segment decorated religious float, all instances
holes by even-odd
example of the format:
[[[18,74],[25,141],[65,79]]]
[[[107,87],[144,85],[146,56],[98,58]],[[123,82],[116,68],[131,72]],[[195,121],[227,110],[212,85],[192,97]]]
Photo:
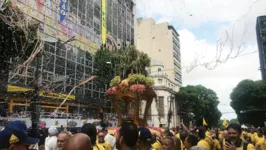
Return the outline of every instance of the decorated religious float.
[[[151,107],[151,105],[154,99],[156,99],[156,94],[152,87],[154,83],[153,79],[149,77],[145,77],[144,75],[140,74],[130,74],[127,79],[121,80],[120,76],[116,76],[112,81],[111,79],[110,87],[106,92],[106,93],[110,98],[113,104],[113,105],[118,117],[118,126],[120,126],[122,122],[122,116],[121,111],[119,106],[119,102],[120,102],[124,103],[125,109],[124,107],[127,118],[125,119],[132,119],[135,124],[139,126],[145,126],[147,125],[147,121],[148,111]],[[142,101],[146,101],[146,104],[143,115],[143,118],[140,118],[140,106]]]

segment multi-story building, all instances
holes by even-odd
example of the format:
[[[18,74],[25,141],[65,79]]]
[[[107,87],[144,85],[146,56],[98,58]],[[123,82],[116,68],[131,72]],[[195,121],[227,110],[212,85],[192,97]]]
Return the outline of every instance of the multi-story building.
[[[131,0],[48,0],[44,1],[36,0],[14,0],[13,2],[25,15],[28,21],[37,21],[40,25],[39,29],[41,39],[44,43],[43,51],[41,53],[39,63],[35,61],[21,71],[11,71],[9,77],[9,91],[16,91],[29,90],[34,87],[35,74],[37,64],[39,64],[39,69],[41,80],[41,98],[47,102],[43,108],[56,108],[66,97],[70,100],[76,101],[69,101],[60,108],[69,111],[71,106],[75,107],[80,106],[84,108],[98,108],[103,102],[105,89],[100,89],[95,82],[91,81],[76,88],[72,91],[73,88],[81,83],[92,75],[93,71],[93,53],[99,49],[102,44],[119,43],[114,46],[126,46],[127,42],[134,44],[134,31],[135,9],[135,3]],[[20,102],[21,98],[11,97],[12,102],[9,107],[10,112],[13,106],[24,106],[25,104]],[[71,91],[71,96],[66,96]]]
[[[174,28],[174,27],[165,22],[165,23],[156,24],[153,19],[143,19],[139,18],[141,19],[137,19],[136,32],[136,43],[137,49],[146,53],[147,53],[152,60],[151,65],[149,69],[149,75],[154,79],[155,83],[154,88],[157,94],[158,103],[153,103],[151,109],[151,121],[148,123],[155,126],[162,126],[166,127],[169,121],[168,118],[168,114],[169,110],[172,110],[172,116],[170,126],[171,127],[178,125],[180,125],[180,118],[178,112],[179,107],[178,102],[175,98],[175,93],[179,91],[179,89],[182,84],[181,62],[180,55],[180,46],[179,35]]]
[[[266,80],[266,16],[259,16],[257,19],[256,30],[257,36],[257,40],[259,52],[260,66],[261,73],[262,75],[262,79],[265,80]]]
[[[167,74],[164,70],[164,66],[162,62],[158,59],[152,59],[151,64],[151,66],[149,70],[149,76],[152,77],[155,83],[154,86],[154,90],[156,91],[157,97],[157,102],[153,101],[150,112],[149,111],[148,121],[149,125],[159,127],[167,127],[169,122],[169,112],[170,110],[172,114],[171,117],[171,121],[169,125],[169,127],[181,126],[180,125],[180,117],[178,114],[179,106],[178,102],[175,98],[175,93],[180,90],[179,89],[179,85],[168,78]]]
[[[133,0],[106,0],[107,2],[107,35],[108,41],[106,42],[112,42],[113,46],[117,46],[118,49],[122,47],[125,47],[129,45],[134,45],[135,42],[134,38],[135,38],[134,32],[135,32],[134,28],[136,19],[135,14],[136,9],[135,4]],[[114,39],[113,41],[111,40]]]
[[[182,83],[181,63],[180,46],[179,35],[176,31],[174,27],[168,24],[167,22],[163,23],[156,24],[154,20],[150,18],[151,19],[143,19],[139,18],[141,19],[137,19],[136,32],[136,43],[137,49],[146,53],[152,58],[160,59],[162,62],[164,66],[164,72],[166,72],[168,78],[180,86]]]

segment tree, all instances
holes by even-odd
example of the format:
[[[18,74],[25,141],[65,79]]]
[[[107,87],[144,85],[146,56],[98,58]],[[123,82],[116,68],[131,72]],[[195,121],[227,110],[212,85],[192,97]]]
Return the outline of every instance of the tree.
[[[123,50],[116,51],[112,51],[112,52],[105,48],[102,48],[95,53],[94,60],[94,68],[97,68],[96,69],[94,73],[98,77],[97,81],[101,87],[108,87],[110,82],[114,77],[115,76],[120,76],[122,80],[127,78],[129,74],[133,73],[144,74],[142,75],[147,75],[146,68],[150,66],[150,59],[147,54],[139,51],[133,46],[129,47],[128,47]],[[106,63],[109,62],[111,63]]]
[[[239,122],[237,118],[233,118],[235,119],[232,119],[228,122],[231,123],[238,123],[239,125]]]
[[[263,126],[265,120],[266,104],[266,82],[264,81],[260,81],[244,80],[240,82],[239,82],[237,86],[235,87],[230,95],[231,100],[232,100],[230,105],[235,111],[238,117],[240,124],[250,124],[256,126]]]
[[[196,125],[202,125],[203,116],[204,117],[209,126],[217,126],[218,122],[219,121],[221,116],[221,112],[218,110],[217,106],[219,103],[218,98],[216,94],[213,90],[207,88],[201,85],[193,86],[189,85],[185,87],[181,87],[179,92],[176,95],[176,99],[179,101],[180,105],[180,111],[179,113],[184,116],[183,117],[184,122],[188,123],[189,121],[189,117],[186,117],[190,115],[187,115],[192,113],[195,115],[194,118]]]

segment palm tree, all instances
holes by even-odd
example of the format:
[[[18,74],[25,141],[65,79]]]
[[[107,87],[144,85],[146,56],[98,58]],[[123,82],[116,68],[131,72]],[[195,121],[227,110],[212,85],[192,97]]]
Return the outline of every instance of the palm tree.
[[[118,70],[119,70],[117,75],[121,76],[122,80],[123,79],[127,78],[129,74],[134,73],[142,74],[146,76],[147,74],[146,67],[149,67],[150,65],[150,59],[146,53],[141,52],[138,50],[137,50],[135,46],[130,46],[132,47],[129,47],[124,50],[115,52],[118,57],[117,58],[119,62],[117,65]]]

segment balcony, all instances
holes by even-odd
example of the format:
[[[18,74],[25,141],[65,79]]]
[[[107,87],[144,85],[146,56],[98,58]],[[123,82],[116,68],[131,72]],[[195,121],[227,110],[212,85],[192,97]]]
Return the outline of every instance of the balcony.
[[[153,89],[156,90],[163,90],[168,91],[172,93],[175,93],[176,91],[176,90],[172,88],[165,85],[160,85],[158,86],[154,86]]]
[[[166,73],[159,71],[161,72],[153,72],[148,75],[151,77],[159,77],[168,78],[168,75]]]

